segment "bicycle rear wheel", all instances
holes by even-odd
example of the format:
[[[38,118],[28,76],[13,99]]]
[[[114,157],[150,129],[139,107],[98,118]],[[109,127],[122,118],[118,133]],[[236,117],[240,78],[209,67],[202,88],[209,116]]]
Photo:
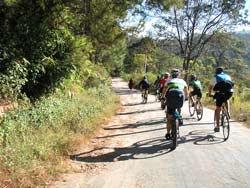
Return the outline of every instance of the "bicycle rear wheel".
[[[174,119],[172,121],[172,129],[170,130],[172,130],[171,134],[172,138],[172,145],[171,150],[172,150],[176,149],[177,145],[177,126],[178,120]]]
[[[189,112],[191,117],[194,115],[195,111],[195,106],[191,99],[189,97]]]
[[[221,124],[223,131],[224,140],[227,140],[229,138],[230,130],[229,117],[224,113],[223,112],[221,119]]]
[[[200,100],[197,100],[196,107],[196,111],[197,119],[200,120],[202,119],[203,115],[203,106]]]

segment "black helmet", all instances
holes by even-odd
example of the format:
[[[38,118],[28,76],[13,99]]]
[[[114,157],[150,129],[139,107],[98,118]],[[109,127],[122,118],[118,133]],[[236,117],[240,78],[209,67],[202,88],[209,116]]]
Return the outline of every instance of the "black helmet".
[[[179,69],[172,69],[171,74],[172,78],[177,78],[178,77],[180,72]]]
[[[224,70],[224,68],[222,67],[217,67],[216,70],[216,74],[219,74],[223,72]]]
[[[196,80],[197,76],[195,74],[191,74],[190,78],[192,79],[190,80]]]

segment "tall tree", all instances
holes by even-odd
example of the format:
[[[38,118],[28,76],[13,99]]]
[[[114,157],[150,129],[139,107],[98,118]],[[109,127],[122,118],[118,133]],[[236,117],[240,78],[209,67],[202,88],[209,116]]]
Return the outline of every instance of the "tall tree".
[[[186,79],[189,69],[190,61],[196,61],[201,54],[204,49],[204,47],[213,37],[216,33],[223,30],[227,30],[231,29],[239,23],[244,21],[244,16],[241,12],[245,5],[245,0],[215,0],[211,1],[203,0],[185,0],[184,6],[180,8],[175,7],[169,11],[161,7],[161,16],[160,14],[161,21],[158,25],[159,33],[161,37],[169,37],[173,38],[178,41],[179,47],[179,53],[183,59],[183,68],[186,72]]]

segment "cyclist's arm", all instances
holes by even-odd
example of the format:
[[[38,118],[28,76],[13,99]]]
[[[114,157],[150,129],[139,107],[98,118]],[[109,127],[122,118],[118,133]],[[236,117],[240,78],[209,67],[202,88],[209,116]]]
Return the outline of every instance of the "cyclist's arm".
[[[208,95],[211,96],[212,96],[212,92],[214,87],[216,83],[216,79],[217,78],[213,77],[210,82],[208,88]]]

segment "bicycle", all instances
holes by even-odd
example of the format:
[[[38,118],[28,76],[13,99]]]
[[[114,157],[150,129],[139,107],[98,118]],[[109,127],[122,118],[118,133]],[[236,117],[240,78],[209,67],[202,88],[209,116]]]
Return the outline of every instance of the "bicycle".
[[[156,89],[156,92],[155,101],[158,102],[161,100],[161,95],[159,89]]]
[[[191,118],[195,113],[196,111],[196,114],[198,121],[202,119],[203,115],[203,105],[202,105],[200,97],[199,97],[195,95],[194,97],[193,95],[193,101],[190,95],[189,97],[188,101],[189,99],[188,105],[189,103],[189,111]]]
[[[177,139],[179,136],[179,126],[183,125],[183,120],[181,115],[180,114],[178,109],[176,108],[173,114],[172,113],[173,117],[172,119],[171,117],[171,135],[172,145],[171,150],[177,149],[176,148],[178,144],[177,141]],[[167,140],[167,137],[166,138]]]
[[[222,103],[220,115],[219,126],[221,126],[223,131],[224,141],[225,141],[229,138],[230,132],[230,122],[229,124],[230,117],[227,107],[227,101],[226,101]],[[214,129],[217,126],[215,116],[215,112],[214,115]],[[213,97],[215,96],[211,96],[209,97]]]

